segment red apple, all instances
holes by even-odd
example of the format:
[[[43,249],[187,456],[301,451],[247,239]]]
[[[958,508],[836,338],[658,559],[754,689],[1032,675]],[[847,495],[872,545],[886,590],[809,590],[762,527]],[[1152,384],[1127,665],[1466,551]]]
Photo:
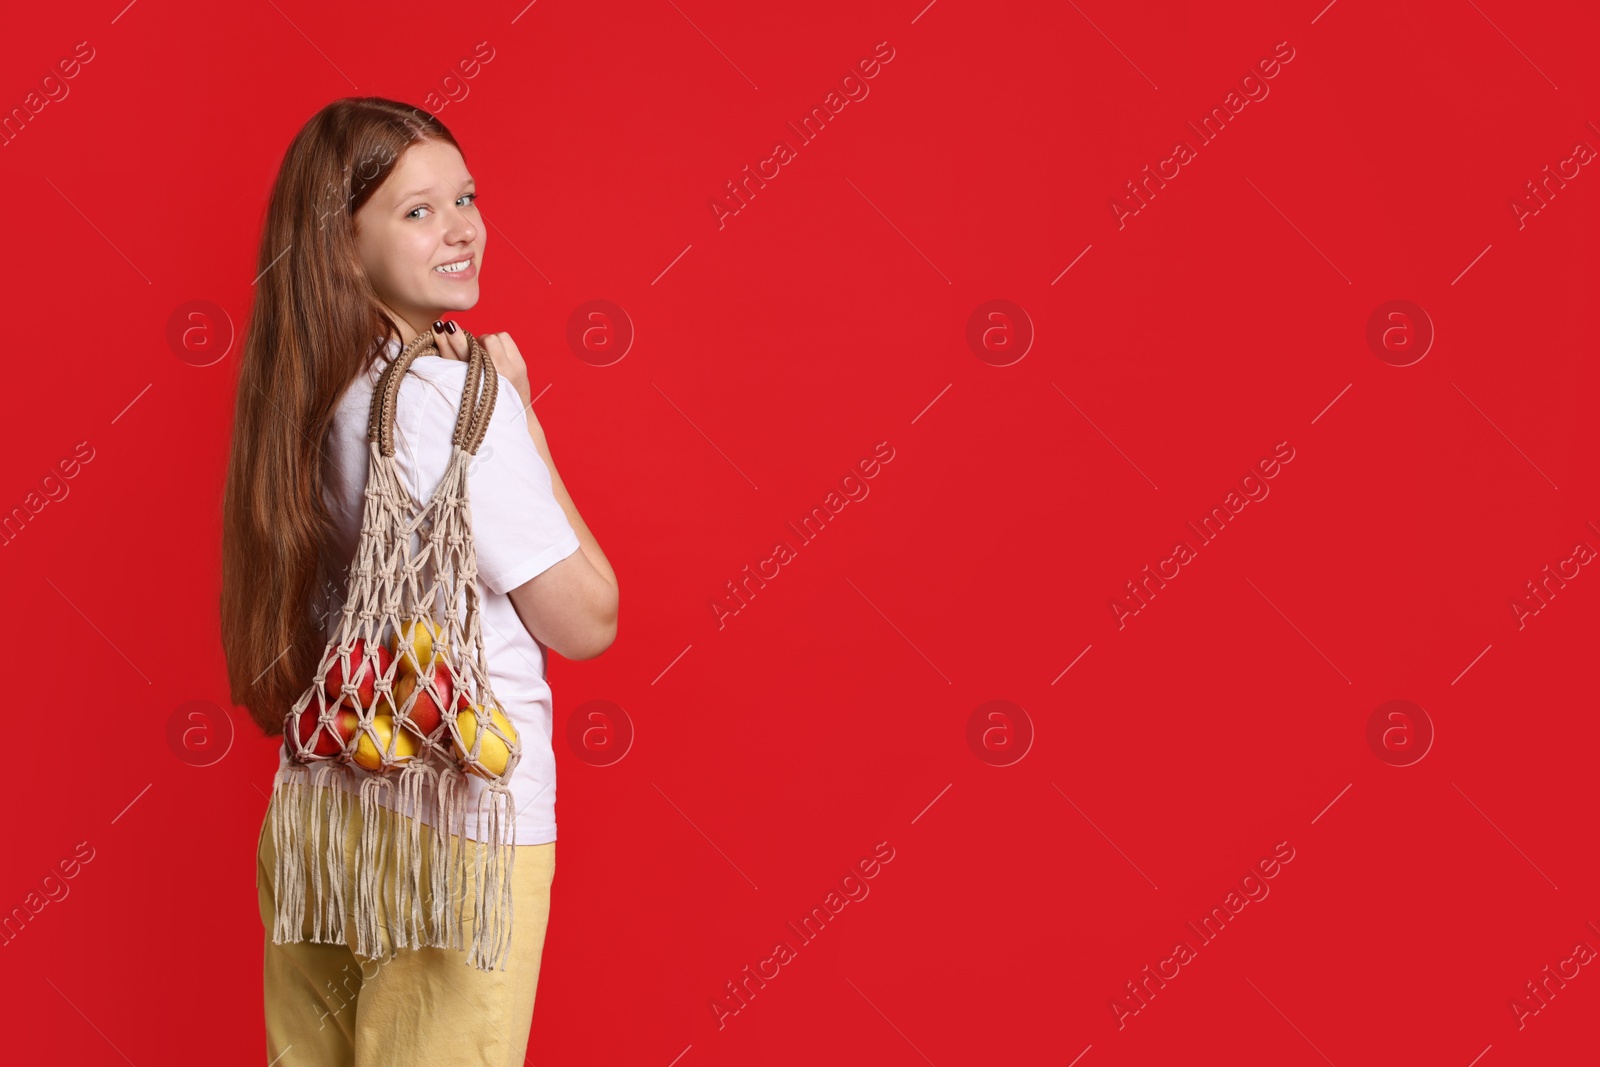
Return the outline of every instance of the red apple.
[[[370,706],[374,695],[374,685],[377,678],[387,673],[394,654],[384,644],[373,645],[373,656],[375,664],[366,660],[367,648],[365,640],[359,638],[354,640],[348,654],[351,676],[356,687],[359,702],[362,707]],[[340,700],[344,695],[345,671],[340,654],[337,650],[324,680],[324,689],[330,700]]]
[[[417,690],[415,702],[407,712],[410,729],[424,737],[431,736],[441,723],[443,708],[453,706],[457,711],[470,707],[466,690],[455,692],[450,671],[443,661],[435,660],[431,673],[432,687],[419,684],[419,676],[408,672],[402,673],[394,687],[393,693],[396,706],[403,709],[413,690]]]
[[[297,726],[298,740],[302,746],[311,744],[313,733],[316,737],[312,753],[319,756],[337,756],[357,730],[358,716],[344,700],[335,707],[333,724],[319,730],[318,705],[314,699],[300,713]]]

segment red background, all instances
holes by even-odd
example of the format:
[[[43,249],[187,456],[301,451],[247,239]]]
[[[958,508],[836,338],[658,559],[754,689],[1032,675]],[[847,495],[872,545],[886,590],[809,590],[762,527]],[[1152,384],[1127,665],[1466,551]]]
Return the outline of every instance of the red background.
[[[1594,671],[1600,580],[1587,566],[1520,629],[1509,601],[1600,533],[1594,450],[1596,168],[1589,164],[1521,227],[1509,204],[1581,142],[1600,148],[1593,8],[1576,3],[994,5],[649,3],[168,5],[112,2],[32,8],[13,30],[0,104],[9,111],[85,39],[95,56],[0,152],[11,310],[10,454],[0,505],[20,508],[81,441],[94,456],[5,546],[18,751],[3,789],[10,830],[0,909],[19,908],[81,841],[94,857],[1,951],[8,1058],[110,1064],[265,1062],[254,850],[277,753],[229,701],[218,634],[220,510],[239,349],[208,365],[166,340],[179,308],[212,301],[217,339],[244,324],[267,191],[294,131],[331,98],[372,94],[423,104],[481,40],[495,53],[439,115],[463,143],[491,228],[481,304],[460,321],[519,340],[558,468],[619,574],[624,604],[619,640],[597,661],[553,660],[561,842],[529,1063],[582,1064],[1552,1064],[1593,1060],[1600,976],[1588,965],[1520,1028],[1509,1003],[1582,942],[1600,949]],[[1295,451],[1270,488],[1120,630],[1109,603],[1282,441]],[[817,139],[720,229],[708,203],[884,40],[895,55]],[[1295,851],[1258,901],[1120,1028],[1110,1003],[1282,841]],[[1285,40],[1295,56],[1229,127],[1120,230],[1109,203]],[[895,853],[858,900],[720,1028],[710,1004],[882,841]],[[637,332],[625,359],[597,368],[567,346],[567,319],[589,299],[615,301]],[[1366,344],[1368,318],[1394,298],[1421,306],[1437,333],[1423,360],[1393,367]],[[637,735],[621,762],[596,767],[565,741],[567,719],[591,699],[620,705]],[[968,318],[995,298],[1018,305],[1037,336],[1022,360],[995,367],[966,344]],[[1366,741],[1374,709],[1399,698],[1421,706],[1436,736],[1420,762],[1395,767]],[[787,531],[881,442],[894,456],[811,545]],[[710,605],[783,537],[799,555],[720,629]],[[968,721],[990,699],[1016,703],[1008,730],[970,748]],[[216,706],[206,729],[169,744],[195,700]],[[1034,740],[1014,764],[984,762],[1026,731]]]

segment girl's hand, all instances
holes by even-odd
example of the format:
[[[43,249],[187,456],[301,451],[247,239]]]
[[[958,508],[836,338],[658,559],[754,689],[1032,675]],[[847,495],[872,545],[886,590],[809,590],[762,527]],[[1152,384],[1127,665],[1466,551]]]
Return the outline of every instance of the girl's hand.
[[[465,334],[458,328],[454,333],[446,329],[434,329],[433,336],[436,352],[443,358],[462,361],[467,361],[469,348]]]
[[[478,339],[489,356],[496,371],[513,385],[524,409],[528,409],[531,403],[528,377],[525,363],[515,343],[508,333],[478,334]],[[458,329],[455,333],[435,331],[435,343],[438,354],[445,358],[466,361],[469,356],[469,346],[464,332]]]
[[[480,335],[479,340],[489,355],[497,372],[511,382],[525,411],[531,405],[528,375],[524,360],[515,343],[507,332]]]
[[[533,411],[527,370],[522,356],[508,333],[502,332],[480,336],[480,340],[489,354],[497,371],[511,382],[519,398],[523,416],[536,445],[549,463],[544,431]]]

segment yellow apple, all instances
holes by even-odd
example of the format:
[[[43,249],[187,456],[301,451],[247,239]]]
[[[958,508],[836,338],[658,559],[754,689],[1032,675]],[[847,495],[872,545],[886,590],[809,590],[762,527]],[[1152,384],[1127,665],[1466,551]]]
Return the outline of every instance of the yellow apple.
[[[401,619],[399,630],[389,638],[391,650],[400,658],[400,673],[420,674],[436,655],[446,652],[446,644],[441,626],[431,618]]]
[[[478,755],[478,762],[496,777],[504,774],[510,755],[509,747],[492,731],[486,731]],[[465,750],[457,749],[458,755],[465,756],[471,753],[474,744],[478,726],[476,714],[481,705],[472,705],[457,715],[457,727],[466,746]],[[496,707],[489,710],[491,721],[508,739],[514,741],[518,735],[501,710]],[[469,766],[473,773],[479,772]]]
[[[373,720],[371,733],[377,736],[376,746],[368,731],[362,730],[359,735],[354,760],[360,766],[369,771],[378,771],[382,766],[382,757],[389,747],[391,738],[395,735],[393,717],[389,715],[376,715]],[[418,752],[418,739],[409,731],[402,730],[394,741],[394,754],[397,762],[406,762]]]

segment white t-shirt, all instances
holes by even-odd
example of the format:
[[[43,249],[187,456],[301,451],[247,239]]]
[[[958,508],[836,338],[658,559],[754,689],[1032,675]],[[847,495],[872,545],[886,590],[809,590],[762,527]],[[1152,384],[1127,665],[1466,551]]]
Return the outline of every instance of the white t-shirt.
[[[519,397],[509,380],[497,374],[497,399],[485,437],[469,467],[467,477],[473,539],[477,558],[481,632],[492,691],[520,738],[523,754],[509,781],[517,812],[514,843],[518,845],[540,844],[556,840],[552,694],[544,678],[545,650],[525,629],[507,593],[580,549],[579,541],[554,494],[550,474],[529,433]],[[412,362],[401,383],[395,417],[395,463],[403,482],[419,505],[428,502],[449,464],[467,362],[423,355]],[[369,373],[358,375],[341,398],[325,445],[324,496],[338,534],[328,553],[343,569],[353,557],[359,540],[369,460],[368,424],[374,388],[380,371],[399,354],[400,344],[390,339],[387,359],[379,359]],[[477,840],[477,809],[484,781],[468,774],[467,835]],[[327,640],[337,635],[343,600],[342,581],[335,581],[327,622]],[[435,824],[432,791],[423,804],[423,820]],[[368,773],[352,763],[354,790]]]

